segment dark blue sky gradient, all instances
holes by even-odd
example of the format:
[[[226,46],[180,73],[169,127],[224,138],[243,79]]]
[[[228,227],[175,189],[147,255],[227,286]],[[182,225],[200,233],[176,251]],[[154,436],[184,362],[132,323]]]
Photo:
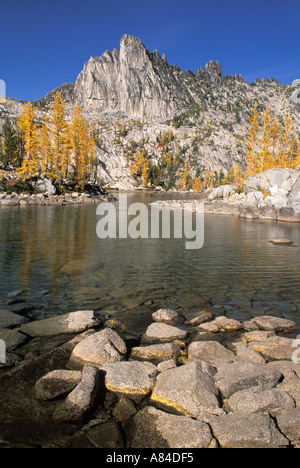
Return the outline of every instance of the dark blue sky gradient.
[[[149,51],[157,49],[160,54],[166,53],[169,64],[177,63],[182,69],[195,71],[211,60],[218,60],[222,66],[224,75],[240,74],[249,82],[253,82],[255,78],[272,77],[283,83],[289,83],[300,77],[300,38],[299,34],[300,14],[300,0],[254,0],[250,2],[239,0],[54,0],[0,0],[0,78],[5,80],[8,97],[25,100],[36,100],[63,83],[75,81],[85,62],[92,56],[100,56],[107,49],[119,48],[120,39],[125,34],[131,34],[140,38]]]

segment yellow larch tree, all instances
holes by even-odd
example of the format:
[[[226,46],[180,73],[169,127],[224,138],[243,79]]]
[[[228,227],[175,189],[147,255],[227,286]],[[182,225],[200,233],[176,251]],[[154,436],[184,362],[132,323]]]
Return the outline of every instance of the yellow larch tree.
[[[147,186],[149,181],[149,175],[148,168],[146,162],[144,162],[142,170],[142,175],[141,175],[144,187],[145,186]]]
[[[264,113],[261,124],[259,115],[257,111],[257,107],[254,107],[253,114],[250,118],[250,126],[247,137],[247,176],[254,175],[272,168],[290,168],[297,167],[300,163],[300,143],[299,136],[297,135],[295,122],[289,114],[285,114],[282,120],[279,121],[276,117],[272,118],[268,108]]]
[[[52,147],[54,162],[55,171],[55,175],[59,178],[63,178],[66,170],[66,164],[67,146],[68,142],[67,140],[68,136],[67,127],[68,125],[66,121],[65,114],[65,102],[62,97],[59,91],[57,91],[54,98],[53,107],[52,117],[53,127],[53,142]]]
[[[52,176],[54,168],[53,155],[51,143],[51,131],[49,125],[49,119],[48,114],[45,114],[40,132],[40,146],[41,160],[42,172],[47,175]]]
[[[70,126],[70,148],[73,156],[74,168],[74,177],[77,182],[82,183],[89,177],[91,176],[95,160],[95,143],[90,131],[88,124],[83,117],[80,106],[74,106],[72,120]]]
[[[143,169],[144,171],[146,167],[147,169],[147,154],[145,150],[132,154],[131,162],[129,168],[130,174],[135,178],[137,178],[142,177],[143,173]]]
[[[258,153],[258,172],[262,172],[266,171],[272,167],[271,144],[272,140],[272,122],[270,113],[267,108],[262,118],[262,135],[260,141],[260,147]]]
[[[279,166],[282,168],[286,168],[294,166],[294,161],[297,154],[297,139],[295,131],[295,123],[287,113],[284,117],[281,132],[281,147],[279,157]]]
[[[238,162],[235,166],[234,171],[234,183],[241,189],[242,189],[245,179],[245,175],[243,172],[241,167],[239,163]]]
[[[29,102],[23,106],[22,112],[17,121],[17,126],[23,140],[25,149],[24,156],[21,167],[19,171],[22,175],[24,177],[30,176],[36,174],[38,168],[39,146],[38,131],[37,126],[35,122],[36,115],[34,106]]]
[[[178,172],[178,179],[177,184],[180,189],[185,189],[188,187],[190,180],[190,171],[187,160],[185,160],[185,162],[184,167],[180,170]]]
[[[203,183],[200,177],[195,177],[192,182],[192,189],[199,192],[203,189]]]
[[[270,163],[272,167],[281,165],[280,164],[279,159],[280,148],[281,142],[281,128],[277,118],[276,117],[271,121],[270,128],[270,159],[271,159]]]

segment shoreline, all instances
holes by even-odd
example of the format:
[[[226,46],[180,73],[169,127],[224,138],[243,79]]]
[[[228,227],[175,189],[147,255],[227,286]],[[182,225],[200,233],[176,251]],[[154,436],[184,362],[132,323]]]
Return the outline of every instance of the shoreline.
[[[15,194],[10,196],[3,196],[2,199],[0,193],[0,208],[5,207],[9,207],[46,206],[61,206],[65,205],[86,204],[95,204],[104,201],[114,201],[115,197],[110,193],[105,194],[93,195],[86,193],[73,192],[68,194],[60,195],[36,194],[28,195],[30,194],[23,194],[19,195]]]
[[[168,448],[299,448],[300,408],[300,364],[295,362],[295,340],[299,340],[299,329],[293,321],[273,316],[259,316],[243,321],[201,311],[188,320],[182,313],[171,309],[156,309],[139,340],[132,341],[112,322],[105,322],[92,311],[82,311],[42,320],[20,324],[17,333],[26,334],[28,341],[45,340],[52,343],[51,349],[0,374],[0,385],[7,397],[0,400],[1,439],[0,446],[8,448],[26,447],[61,448],[164,448],[167,440]]]
[[[210,201],[206,198],[204,201],[204,214],[235,216],[244,219],[253,219],[288,222],[295,223],[300,223],[300,211],[296,211],[293,207],[289,206],[278,208],[273,206],[263,207],[255,207],[238,203],[234,203],[222,200],[216,200]],[[163,208],[176,209],[176,208],[190,210],[195,213],[195,204],[200,202],[195,199],[193,200],[158,200],[152,203],[152,204]]]
[[[204,204],[204,214],[231,216],[238,217],[242,219],[255,219],[296,223],[300,223],[300,211],[296,210],[291,206],[276,207],[271,205],[267,206],[259,206],[243,203],[243,198],[240,201],[223,198],[219,199],[212,199],[206,194],[201,198],[201,192],[197,193],[199,198],[182,199],[181,198],[156,200],[150,204],[164,208],[175,209],[177,208],[195,211],[195,203],[199,203],[200,199]],[[132,191],[111,191],[104,194],[96,195],[92,194],[75,192],[62,195],[36,194],[19,194],[5,195],[0,193],[0,208],[5,207],[49,206],[60,206],[84,204],[95,204],[101,202],[110,202],[117,201],[116,195],[121,193],[140,194],[150,194],[159,196],[159,194],[182,195],[189,195],[192,197],[196,193],[186,192],[163,192],[152,190],[134,190]]]

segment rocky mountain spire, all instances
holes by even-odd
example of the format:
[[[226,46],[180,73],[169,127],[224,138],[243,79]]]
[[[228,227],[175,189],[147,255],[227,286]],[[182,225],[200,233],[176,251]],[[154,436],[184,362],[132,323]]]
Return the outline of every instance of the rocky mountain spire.
[[[161,58],[157,51],[151,53],[147,51],[140,39],[130,35],[123,35],[120,44],[120,51],[115,50],[111,52],[107,51],[99,58],[92,58],[86,63],[75,84],[74,91],[74,97],[76,102],[89,110],[93,109],[99,112],[113,112],[120,111],[130,116],[147,117],[164,120],[171,117],[180,110],[179,102],[182,98],[182,93],[176,92],[178,85],[170,67],[167,65],[166,58]]]

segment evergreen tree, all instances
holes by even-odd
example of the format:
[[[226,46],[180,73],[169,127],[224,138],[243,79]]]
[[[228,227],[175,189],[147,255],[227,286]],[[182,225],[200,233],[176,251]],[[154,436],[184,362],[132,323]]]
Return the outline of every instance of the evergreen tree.
[[[11,165],[18,166],[20,162],[19,153],[19,139],[17,133],[12,124],[8,118],[6,118],[5,122],[2,128],[2,135],[3,137],[2,144],[1,162],[6,165]]]

